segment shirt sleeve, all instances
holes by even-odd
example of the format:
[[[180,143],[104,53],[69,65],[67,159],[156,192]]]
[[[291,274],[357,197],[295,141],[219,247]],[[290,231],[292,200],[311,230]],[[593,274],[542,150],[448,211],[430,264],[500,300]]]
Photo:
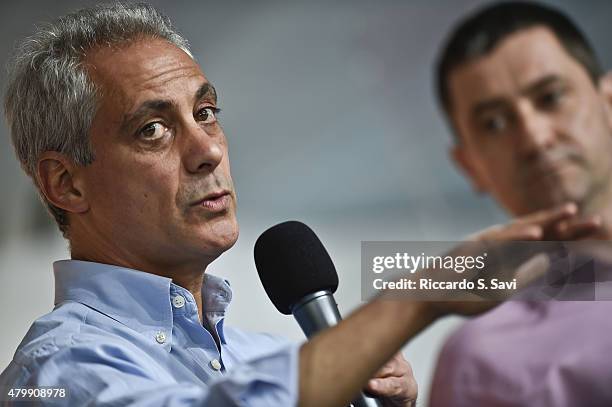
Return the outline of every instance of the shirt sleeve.
[[[203,386],[192,383],[179,383],[155,361],[138,348],[124,343],[82,343],[62,348],[48,346],[26,365],[20,367],[15,365],[9,370],[20,374],[22,378],[4,378],[2,387],[9,387],[6,383],[16,383],[22,387],[49,387],[66,389],[66,397],[38,399],[43,406],[67,405],[74,406],[84,405],[107,406],[168,406],[172,407],[203,406],[213,407],[222,406],[283,407],[297,405],[298,344],[293,344],[281,347],[234,367],[231,372]]]

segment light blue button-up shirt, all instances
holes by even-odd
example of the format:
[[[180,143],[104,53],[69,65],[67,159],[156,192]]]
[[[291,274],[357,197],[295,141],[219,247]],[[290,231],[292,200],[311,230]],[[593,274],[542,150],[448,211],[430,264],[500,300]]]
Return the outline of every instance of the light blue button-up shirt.
[[[292,344],[266,334],[254,334],[224,326],[225,312],[232,296],[228,281],[206,274],[202,290],[204,326],[200,322],[195,300],[189,291],[175,284],[168,278],[126,268],[83,261],[66,260],[54,263],[56,289],[54,310],[35,321],[17,350],[11,363],[0,376],[0,401],[15,401],[6,394],[12,388],[37,387],[65,388],[67,392],[65,398],[55,397],[35,399],[45,405],[180,406],[291,406],[297,404],[298,380],[298,344]]]

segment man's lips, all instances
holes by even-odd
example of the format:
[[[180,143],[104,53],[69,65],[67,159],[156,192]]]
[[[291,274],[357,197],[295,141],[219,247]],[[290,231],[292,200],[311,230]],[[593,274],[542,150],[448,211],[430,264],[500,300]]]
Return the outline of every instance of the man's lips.
[[[527,178],[535,176],[536,177],[555,175],[560,172],[562,172],[569,168],[580,167],[585,167],[584,157],[577,151],[567,146],[560,146],[549,151],[540,153],[532,160],[522,161],[518,167]]]
[[[554,162],[549,162],[545,164],[531,167],[525,174],[529,178],[535,177],[539,178],[540,177],[552,176],[557,175],[562,172],[566,170],[575,166],[575,163],[569,160],[561,160]]]
[[[215,212],[221,211],[226,209],[229,207],[231,200],[231,196],[230,191],[224,190],[222,191],[214,192],[207,195],[203,198],[195,202],[192,206],[198,206],[210,211]]]

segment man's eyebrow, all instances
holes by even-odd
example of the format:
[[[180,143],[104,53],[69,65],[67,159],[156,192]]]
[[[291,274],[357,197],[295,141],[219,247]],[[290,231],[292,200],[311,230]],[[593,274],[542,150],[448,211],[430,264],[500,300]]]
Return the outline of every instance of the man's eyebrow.
[[[475,105],[472,109],[472,116],[477,117],[489,110],[493,110],[505,107],[509,104],[502,98],[491,98],[493,99],[484,100],[477,103]]]
[[[536,93],[549,86],[553,84],[560,83],[564,82],[563,78],[555,74],[549,74],[539,79],[533,83],[528,85],[521,93],[529,95]]]
[[[148,114],[152,112],[167,111],[171,109],[175,104],[169,100],[157,99],[155,100],[149,100],[142,103],[135,112],[126,114],[124,116],[120,127],[121,131],[128,130],[132,124]]]
[[[207,83],[202,84],[198,90],[196,91],[195,98],[196,101],[203,99],[211,99],[212,102],[216,103],[217,101],[217,93],[214,87],[210,82],[205,82]]]
[[[121,131],[125,131],[129,129],[133,123],[152,112],[167,111],[176,106],[174,102],[170,100],[158,99],[153,100],[149,100],[142,103],[133,113],[125,114],[122,120],[120,127]],[[196,92],[194,97],[196,102],[203,99],[208,99],[214,103],[217,103],[217,94],[213,85],[208,82],[201,85]]]
[[[526,86],[521,92],[521,94],[528,95],[532,95],[553,84],[558,83],[562,83],[563,79],[559,76],[555,74],[549,74]],[[506,107],[509,103],[502,97],[497,97],[481,101],[475,104],[472,110],[472,116],[477,117],[487,111]]]

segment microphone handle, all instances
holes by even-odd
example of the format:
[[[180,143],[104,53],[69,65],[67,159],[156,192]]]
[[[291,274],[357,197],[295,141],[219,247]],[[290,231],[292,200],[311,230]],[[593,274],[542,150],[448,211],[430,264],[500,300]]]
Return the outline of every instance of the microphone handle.
[[[332,293],[329,291],[319,291],[305,297],[292,307],[292,313],[305,334],[307,338],[309,338],[320,331],[338,324],[342,319]],[[355,407],[382,407],[382,403],[375,398],[369,397],[361,392],[358,397],[353,400],[350,406]]]

